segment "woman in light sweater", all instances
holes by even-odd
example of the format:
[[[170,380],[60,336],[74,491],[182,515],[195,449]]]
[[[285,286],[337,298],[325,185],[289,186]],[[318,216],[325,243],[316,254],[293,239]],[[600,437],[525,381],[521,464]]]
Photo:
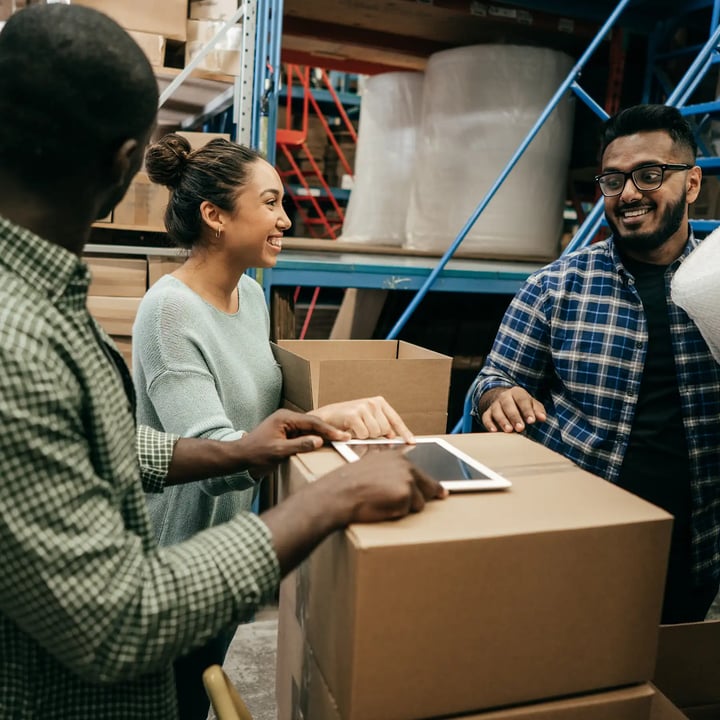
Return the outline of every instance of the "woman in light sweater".
[[[133,371],[137,394],[138,422],[181,436],[233,440],[252,429],[279,407],[282,377],[269,345],[269,319],[262,288],[244,273],[250,267],[273,267],[281,250],[283,233],[291,224],[282,206],[283,188],[276,170],[255,151],[225,140],[214,140],[194,152],[184,137],[172,133],[148,148],[145,167],[152,180],[172,190],[165,218],[169,238],[190,253],[181,268],[157,281],[142,300],[133,330]],[[225,521],[237,513],[250,510],[260,479],[245,473],[167,488],[162,494],[148,496],[148,505],[160,545],[177,543],[202,530]],[[412,442],[412,435],[392,407],[380,397],[329,405],[312,413],[360,438],[401,435]],[[204,720],[209,706],[201,682],[201,672],[212,663],[221,664],[234,629],[175,662],[180,717],[184,720]]]

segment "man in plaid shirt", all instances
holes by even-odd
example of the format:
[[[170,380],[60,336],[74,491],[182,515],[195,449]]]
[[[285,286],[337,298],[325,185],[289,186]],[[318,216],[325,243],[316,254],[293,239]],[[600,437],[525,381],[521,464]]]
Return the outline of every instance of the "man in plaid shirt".
[[[688,222],[689,205],[699,196],[702,170],[695,164],[697,146],[691,129],[677,109],[643,104],[620,112],[606,123],[602,140],[602,172],[595,178],[605,198],[605,211],[612,238],[563,257],[531,275],[510,304],[477,382],[474,413],[489,432],[521,432],[570,458],[580,466],[667,509],[675,518],[663,613],[664,623],[702,620],[717,593],[720,568],[720,370],[696,326],[671,299],[670,286],[675,271],[697,244]]]
[[[246,512],[181,544],[157,549],[142,490],[160,492],[164,485],[249,469],[259,476],[292,453],[317,448],[325,439],[347,439],[347,435],[312,417],[280,410],[237,442],[177,438],[134,425],[134,398],[129,373],[113,344],[89,316],[86,301],[90,273],[80,257],[94,219],[106,215],[125,192],[139,165],[156,115],[157,83],[142,51],[116,23],[94,10],[72,4],[35,5],[12,16],[0,34],[0,439],[0,718],[117,719],[171,719],[177,716],[171,661],[217,634],[275,595],[279,579],[330,533],[350,522],[389,519],[422,509],[426,499],[446,495],[440,486],[417,471],[401,455],[356,463],[317,481],[259,517]]]

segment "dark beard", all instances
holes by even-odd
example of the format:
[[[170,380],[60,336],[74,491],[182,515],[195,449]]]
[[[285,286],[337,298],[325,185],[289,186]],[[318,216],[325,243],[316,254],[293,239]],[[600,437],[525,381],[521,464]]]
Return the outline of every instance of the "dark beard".
[[[648,252],[659,248],[674,234],[679,230],[682,223],[687,203],[685,190],[680,199],[675,203],[667,206],[657,230],[653,232],[643,234],[639,233],[623,236],[618,228],[606,212],[606,220],[613,234],[613,239],[616,245],[622,251]]]

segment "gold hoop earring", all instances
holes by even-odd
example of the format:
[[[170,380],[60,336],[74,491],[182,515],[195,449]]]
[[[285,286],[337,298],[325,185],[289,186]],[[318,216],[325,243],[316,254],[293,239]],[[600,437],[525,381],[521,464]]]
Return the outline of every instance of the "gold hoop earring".
[[[218,226],[218,227],[215,234],[216,239],[219,239],[222,231],[222,226]]]

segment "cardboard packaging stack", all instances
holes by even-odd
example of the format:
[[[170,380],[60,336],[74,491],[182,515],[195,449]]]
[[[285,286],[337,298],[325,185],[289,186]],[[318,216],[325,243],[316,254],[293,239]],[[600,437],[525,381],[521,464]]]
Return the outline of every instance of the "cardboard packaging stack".
[[[364,397],[382,395],[402,417],[411,431],[418,435],[445,433],[447,429],[447,410],[452,358],[407,342],[391,340],[280,340],[273,344],[273,351],[283,373],[283,398],[285,407],[301,411],[308,411],[328,404]]]
[[[660,631],[657,664],[654,681],[659,690],[691,720],[718,720],[720,716],[720,621],[702,622],[661,626]]]
[[[672,521],[666,512],[580,469],[565,458],[517,434],[448,435],[447,440],[513,482],[506,491],[457,494],[444,501],[429,503],[423,512],[392,523],[353,526],[328,538],[281,586],[276,693],[280,720],[411,720],[449,717],[482,720],[560,718],[649,720],[654,714],[652,680],[655,668],[660,615]],[[293,458],[281,471],[279,493],[284,497],[344,462],[334,450],[328,448]]]

